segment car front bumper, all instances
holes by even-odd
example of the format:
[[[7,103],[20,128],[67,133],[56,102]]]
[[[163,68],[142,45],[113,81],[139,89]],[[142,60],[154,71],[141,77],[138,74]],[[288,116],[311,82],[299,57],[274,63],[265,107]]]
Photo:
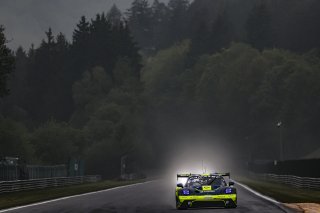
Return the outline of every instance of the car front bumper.
[[[198,195],[182,196],[178,196],[180,206],[188,208],[192,208],[211,207],[221,207],[236,206],[237,204],[237,194],[225,194],[221,195]]]

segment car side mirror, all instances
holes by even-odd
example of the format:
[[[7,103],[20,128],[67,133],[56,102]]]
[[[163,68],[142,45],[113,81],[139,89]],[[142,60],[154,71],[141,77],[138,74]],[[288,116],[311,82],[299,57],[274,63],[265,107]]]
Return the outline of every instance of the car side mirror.
[[[177,186],[178,187],[183,188],[183,184],[182,183],[178,183]]]
[[[229,186],[234,186],[236,184],[233,182],[229,182]]]

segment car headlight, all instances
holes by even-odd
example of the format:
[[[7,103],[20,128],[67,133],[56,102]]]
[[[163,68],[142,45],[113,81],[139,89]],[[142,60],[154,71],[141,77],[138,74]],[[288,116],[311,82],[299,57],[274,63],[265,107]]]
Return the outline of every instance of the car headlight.
[[[231,194],[232,192],[232,188],[226,188],[225,191],[226,194]]]
[[[186,189],[183,189],[182,192],[183,195],[190,195],[190,190]]]

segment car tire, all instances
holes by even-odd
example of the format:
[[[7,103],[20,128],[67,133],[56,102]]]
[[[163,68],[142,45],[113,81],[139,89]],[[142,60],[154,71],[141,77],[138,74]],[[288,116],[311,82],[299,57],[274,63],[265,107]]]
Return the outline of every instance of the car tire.
[[[176,199],[176,209],[181,210],[185,210],[188,208],[182,205],[181,204],[177,196]]]
[[[237,205],[233,203],[231,204],[229,204],[224,207],[228,209],[234,208],[237,208]]]

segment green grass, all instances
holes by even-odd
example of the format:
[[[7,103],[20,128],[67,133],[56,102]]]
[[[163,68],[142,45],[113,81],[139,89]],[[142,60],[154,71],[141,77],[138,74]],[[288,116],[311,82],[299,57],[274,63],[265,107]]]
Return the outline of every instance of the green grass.
[[[28,191],[8,193],[0,194],[0,209],[4,209],[12,207],[24,205],[53,199],[58,198],[74,195],[97,191],[115,187],[120,186],[128,185],[145,181],[146,180],[128,181],[124,181],[106,180],[101,182],[76,185],[64,187],[51,188]]]
[[[297,189],[290,186],[276,183],[272,182],[268,182],[260,180],[256,180],[249,178],[241,176],[238,177],[234,179],[265,195],[273,198],[278,201],[285,203],[320,203],[320,191],[315,190],[303,189]]]

